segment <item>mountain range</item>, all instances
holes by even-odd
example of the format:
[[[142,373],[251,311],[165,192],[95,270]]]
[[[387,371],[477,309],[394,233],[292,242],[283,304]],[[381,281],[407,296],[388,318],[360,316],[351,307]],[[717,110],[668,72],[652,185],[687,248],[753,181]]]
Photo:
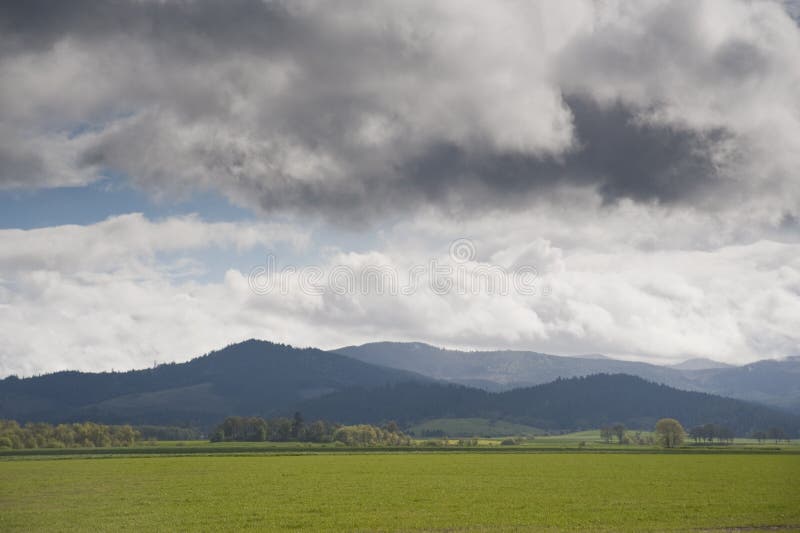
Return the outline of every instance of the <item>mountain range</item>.
[[[788,357],[782,360],[764,360],[741,366],[733,366],[706,359],[695,359],[673,366],[662,366],[646,363],[619,360],[597,355],[566,357],[526,351],[463,351],[443,349],[417,342],[411,343],[380,342],[341,348],[333,352],[369,363],[411,371],[437,379],[497,392],[547,383],[559,378],[578,377],[601,373],[615,374],[620,373],[641,377],[646,380],[671,386],[679,389],[711,393],[761,403],[800,414],[800,357]]]
[[[682,390],[688,384],[712,383],[733,390],[741,382],[745,391],[770,385],[792,389],[791,369],[784,369],[792,360],[740,367],[686,370],[613,360],[605,357],[570,358],[524,352],[464,352],[442,350],[423,344],[378,343],[328,352],[312,348],[299,348],[250,339],[183,363],[162,364],[153,368],[123,372],[90,373],[67,371],[21,379],[13,376],[0,380],[0,418],[53,423],[90,420],[96,422],[193,426],[207,429],[228,415],[288,416],[298,409],[308,418],[317,417],[343,422],[377,422],[395,419],[407,424],[432,418],[475,417],[507,420],[541,428],[572,429],[595,427],[604,423],[623,422],[633,428],[650,428],[655,420],[668,415],[686,423],[723,423],[741,433],[776,425],[792,433],[800,429],[799,417],[783,410],[711,394]],[[685,386],[675,388],[673,378]]]

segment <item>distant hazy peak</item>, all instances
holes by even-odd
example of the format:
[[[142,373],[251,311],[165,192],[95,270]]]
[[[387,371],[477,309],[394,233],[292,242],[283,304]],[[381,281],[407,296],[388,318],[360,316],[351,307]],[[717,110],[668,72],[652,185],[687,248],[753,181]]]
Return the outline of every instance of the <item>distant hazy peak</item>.
[[[712,369],[729,368],[733,366],[728,364],[717,361],[707,358],[692,358],[694,359],[689,359],[678,364],[672,365],[673,368],[681,370],[701,370]]]
[[[356,345],[351,345],[329,350],[332,352],[347,351],[345,350],[372,348],[384,348],[399,347],[417,349],[438,350],[442,350],[442,348],[421,342],[386,341],[377,341]]]

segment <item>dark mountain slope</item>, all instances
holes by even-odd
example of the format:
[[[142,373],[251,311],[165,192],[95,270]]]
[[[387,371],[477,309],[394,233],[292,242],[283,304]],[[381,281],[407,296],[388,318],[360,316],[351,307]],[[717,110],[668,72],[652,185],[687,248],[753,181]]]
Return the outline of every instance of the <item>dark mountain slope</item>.
[[[403,381],[428,381],[425,377],[405,371],[381,367],[315,349],[302,349],[261,341],[252,340],[230,346],[184,363],[161,365],[152,369],[115,373],[62,372],[25,379],[9,378],[0,381],[0,418],[12,418],[21,421],[39,420],[52,422],[89,419],[112,423],[212,423],[227,414],[269,414],[303,399],[354,386],[374,386]]]
[[[583,429],[621,422],[632,428],[651,429],[660,417],[678,418],[686,427],[707,423],[726,424],[739,435],[774,426],[781,427],[795,435],[800,427],[800,417],[755,404],[703,393],[683,391],[646,381],[635,376],[602,374],[579,378],[562,379],[547,384],[500,393],[493,393],[456,385],[436,384],[400,384],[368,390],[361,388],[349,389],[304,402],[298,407],[309,417],[320,417],[347,422],[378,422],[393,420],[406,424],[432,418],[459,417],[498,418],[546,429]]]

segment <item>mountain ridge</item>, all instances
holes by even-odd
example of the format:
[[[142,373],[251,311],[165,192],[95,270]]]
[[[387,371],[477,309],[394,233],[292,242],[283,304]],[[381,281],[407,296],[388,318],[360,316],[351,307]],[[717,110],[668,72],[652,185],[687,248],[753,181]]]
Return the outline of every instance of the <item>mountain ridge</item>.
[[[554,355],[535,352],[508,350],[480,351],[463,351],[440,348],[422,343],[378,342],[332,350],[336,353],[384,366],[418,372],[433,378],[480,388],[495,392],[546,383],[559,378],[577,377],[601,373],[625,373],[684,390],[706,392],[761,403],[800,414],[800,357],[788,357],[780,360],[766,359],[745,365],[710,368],[684,369],[641,362],[604,358]]]
[[[275,417],[292,413],[294,409],[325,410],[354,395],[361,403],[351,403],[332,414],[335,419],[370,414],[369,409],[416,419],[432,416],[487,416],[501,418],[530,418],[550,426],[547,413],[530,411],[537,405],[557,413],[564,406],[582,402],[589,392],[574,388],[571,396],[558,399],[536,396],[529,385],[490,393],[487,382],[476,378],[469,388],[422,374],[366,362],[353,357],[312,348],[298,348],[266,341],[250,340],[217,350],[183,363],[164,364],[153,368],[123,372],[90,373],[67,371],[22,379],[11,376],[0,381],[0,418],[57,423],[90,420],[98,422],[167,425],[192,425],[206,428],[228,415]],[[546,376],[557,375],[547,383],[598,383],[594,381],[579,381],[586,376],[557,376],[570,361],[587,362],[598,368],[610,364],[608,360],[566,358],[544,354],[508,351],[490,353],[491,371],[524,377],[525,364],[532,363],[534,369],[550,369]],[[594,375],[626,375],[632,378],[603,378],[619,380],[611,392],[632,405],[647,405],[649,396],[663,393],[664,384],[621,372],[596,371]],[[753,390],[768,391],[776,386],[787,387],[794,383],[794,374],[784,372],[780,362],[768,361],[744,366]],[[479,371],[485,363],[483,352],[457,352],[434,349],[439,358],[431,358],[432,348],[417,342],[407,351],[445,371],[454,359],[463,360]],[[715,401],[728,405],[726,413],[757,411],[768,417],[791,416],[773,409],[717,396]],[[737,374],[718,374],[712,369],[698,372],[698,379],[728,379],[730,388],[739,386]],[[676,395],[676,401],[709,402],[707,396]],[[598,417],[561,419],[580,428]],[[386,390],[406,391],[405,397],[385,396]],[[393,405],[409,406],[410,412],[391,411]],[[465,406],[483,404],[477,411],[464,411]],[[739,429],[747,424],[739,417],[734,419]],[[651,412],[642,414],[648,421],[659,413]],[[648,368],[653,365],[633,364],[633,369]],[[593,403],[582,403],[590,414]],[[499,403],[496,398],[516,399]],[[783,373],[780,379],[773,378],[775,372]],[[396,350],[384,354],[397,356]]]

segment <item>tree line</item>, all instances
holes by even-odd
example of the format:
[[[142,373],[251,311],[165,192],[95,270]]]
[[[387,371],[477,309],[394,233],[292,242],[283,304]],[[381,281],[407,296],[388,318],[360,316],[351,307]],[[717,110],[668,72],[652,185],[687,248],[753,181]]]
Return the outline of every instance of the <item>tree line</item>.
[[[627,429],[624,424],[618,423],[617,424],[604,426],[600,429],[601,438],[606,442],[610,444],[615,438],[618,444],[654,445],[655,441],[653,436],[646,434],[641,431],[636,431],[632,432]]]
[[[610,444],[615,439],[618,444],[653,445],[657,444],[669,448],[675,447],[681,445],[684,441],[686,433],[682,425],[677,420],[670,418],[662,418],[656,423],[653,434],[647,434],[640,431],[629,431],[624,424],[618,423],[601,427],[600,431],[601,437],[605,442]]]
[[[192,427],[168,426],[146,425],[135,425],[134,428],[140,435],[141,440],[170,441],[180,441],[199,440],[205,437],[198,428]]]
[[[53,425],[45,423],[28,423],[22,426],[13,420],[0,420],[0,449],[7,448],[15,449],[38,448],[110,447],[131,446],[139,439],[140,435],[131,425],[120,425],[114,426],[98,424],[90,422]]]
[[[346,426],[321,420],[306,424],[301,413],[296,412],[292,418],[281,417],[270,419],[235,416],[228,417],[213,430],[210,440],[214,442],[247,441],[252,442],[285,442],[292,441],[322,443],[339,442],[349,446],[402,446],[411,444],[411,439],[401,431],[395,422],[390,422],[382,426],[363,424]]]
[[[607,444],[615,440],[620,444],[653,444],[657,442],[668,447],[682,444],[687,435],[697,444],[705,443],[710,444],[714,443],[725,444],[733,443],[735,436],[734,431],[729,427],[723,424],[715,424],[711,423],[692,427],[687,433],[677,420],[671,419],[662,419],[656,424],[655,436],[642,436],[640,431],[633,434],[629,433],[624,425],[620,423],[604,426],[600,429],[601,437]],[[752,437],[761,442],[768,440],[774,440],[776,444],[788,437],[782,428],[773,427],[766,431],[761,430],[753,432]]]
[[[781,428],[776,427],[772,427],[765,431],[761,430],[754,431],[751,437],[757,439],[760,443],[766,440],[774,440],[776,445],[783,439],[790,440],[785,431]]]
[[[719,444],[726,443],[733,443],[735,434],[732,429],[725,425],[709,423],[692,427],[689,431],[688,435],[696,444],[703,443],[712,443],[716,440]]]
[[[697,443],[712,443],[716,440],[719,443],[732,443],[734,440],[734,432],[728,426],[717,424],[706,424],[701,426],[696,426],[690,429],[689,436]],[[766,440],[774,440],[776,444],[785,439],[789,440],[783,428],[777,427],[772,427],[766,430],[757,430],[752,433],[751,437],[758,440],[760,444]]]
[[[733,443],[735,435],[733,431],[729,426],[723,424],[710,423],[702,425],[694,426],[688,432],[688,437],[694,440],[695,444],[706,443]],[[654,438],[649,435],[644,435],[640,432],[630,433],[624,424],[619,423],[605,426],[600,429],[601,437],[607,444],[615,441],[619,444],[654,444]],[[754,437],[759,434],[763,435],[764,439],[768,438],[767,433],[761,432],[757,432]]]

